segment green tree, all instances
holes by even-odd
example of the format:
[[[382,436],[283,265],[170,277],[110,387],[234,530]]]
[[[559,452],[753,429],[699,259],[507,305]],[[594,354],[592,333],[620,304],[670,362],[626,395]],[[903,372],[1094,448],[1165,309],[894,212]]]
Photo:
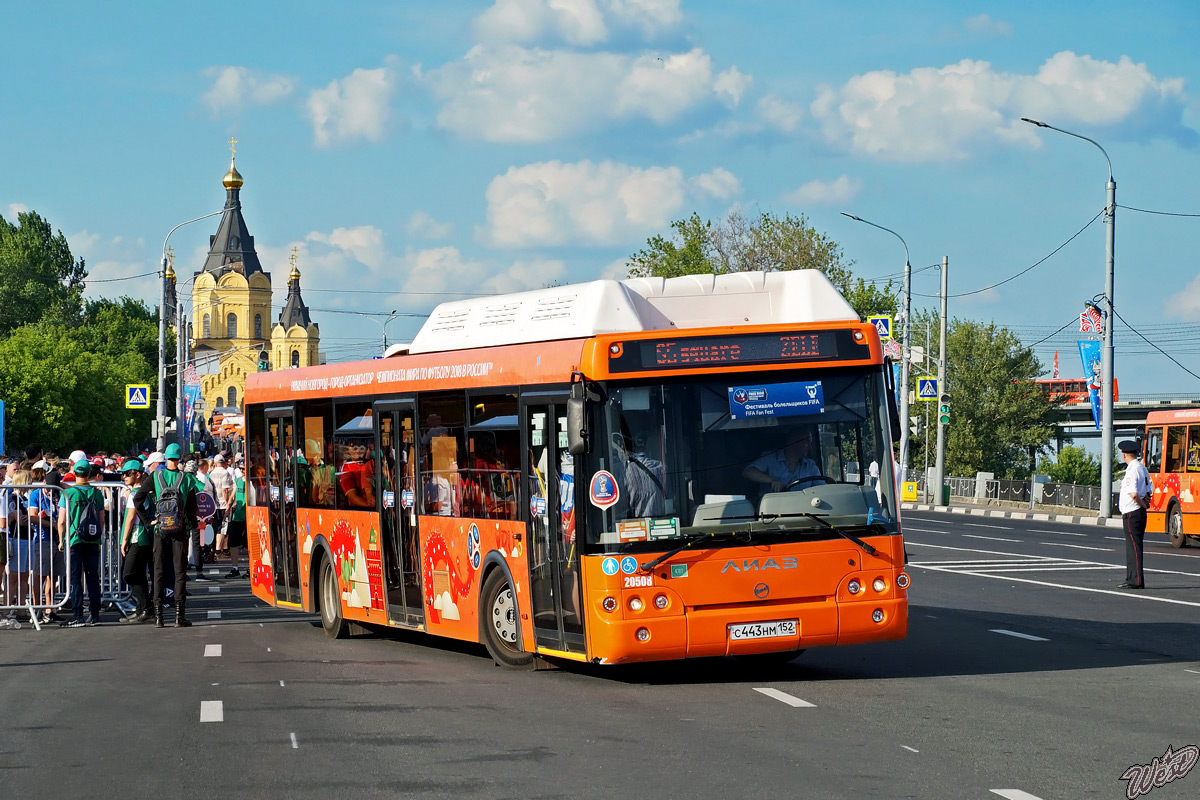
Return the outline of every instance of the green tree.
[[[78,321],[86,272],[83,259],[75,261],[63,232],[54,233],[48,221],[34,212],[20,212],[16,226],[0,218],[0,337],[7,335],[19,326],[47,319],[70,324]]]
[[[1042,367],[1030,348],[1024,347],[1013,333],[994,324],[955,319],[949,326],[947,340],[947,378],[952,416],[946,439],[946,462],[948,474],[972,475],[977,471],[993,472],[1000,478],[1026,477],[1029,472],[1031,448],[1034,453],[1047,452],[1060,413],[1032,380],[1042,373]]]
[[[1093,486],[1099,486],[1101,476],[1100,461],[1081,447],[1066,445],[1059,452],[1055,460],[1044,458],[1038,462],[1037,469],[1038,473],[1048,475],[1053,482]]]
[[[879,287],[853,275],[853,262],[845,259],[840,246],[833,240],[810,225],[805,216],[777,215],[765,211],[752,218],[735,209],[723,220],[716,224],[701,218],[697,213],[671,223],[673,237],[654,236],[647,240],[647,246],[629,258],[627,263],[631,277],[674,277],[691,274],[815,269],[825,274],[861,317],[873,314],[893,314],[897,306],[897,299],[891,283]]]

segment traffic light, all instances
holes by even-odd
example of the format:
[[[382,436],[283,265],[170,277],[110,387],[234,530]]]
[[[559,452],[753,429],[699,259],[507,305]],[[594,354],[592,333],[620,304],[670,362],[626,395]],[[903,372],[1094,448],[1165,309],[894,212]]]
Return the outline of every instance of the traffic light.
[[[270,366],[269,355],[267,351],[263,350],[259,353],[258,370],[259,372],[270,371]]]
[[[948,394],[941,394],[939,400],[939,423],[945,425],[950,423],[950,398]]]
[[[910,416],[911,425],[910,426],[910,431],[914,437],[919,437],[921,432],[921,418],[918,416]]]

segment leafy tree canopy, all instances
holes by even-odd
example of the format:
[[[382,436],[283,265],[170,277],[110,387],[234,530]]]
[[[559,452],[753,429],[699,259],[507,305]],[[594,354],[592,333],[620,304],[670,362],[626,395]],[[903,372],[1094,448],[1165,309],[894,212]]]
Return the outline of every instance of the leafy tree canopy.
[[[1048,475],[1054,483],[1067,483],[1091,486],[1099,486],[1101,477],[1100,461],[1081,447],[1066,444],[1059,452],[1056,460],[1044,458],[1038,462],[1037,469],[1038,473]]]
[[[20,212],[16,226],[0,217],[0,336],[6,335],[19,326],[47,318],[69,324],[78,321],[82,306],[82,294],[87,274],[83,259],[75,260],[61,231],[54,233],[48,221],[34,212]]]
[[[689,218],[672,221],[673,235],[669,238],[659,235],[648,238],[646,247],[631,256],[627,262],[630,276],[669,278],[692,274],[815,269],[824,273],[862,318],[872,314],[893,314],[898,304],[891,282],[879,287],[853,275],[853,262],[845,259],[839,244],[810,225],[805,216],[779,215],[767,212],[751,217],[736,209],[716,225],[694,213]]]

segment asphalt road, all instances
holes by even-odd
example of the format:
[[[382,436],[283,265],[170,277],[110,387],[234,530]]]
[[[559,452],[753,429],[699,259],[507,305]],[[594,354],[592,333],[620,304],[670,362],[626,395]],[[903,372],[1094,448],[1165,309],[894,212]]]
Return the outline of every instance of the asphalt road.
[[[328,641],[308,616],[261,607],[242,580],[200,584],[190,607],[197,626],[183,631],[111,624],[85,629],[0,631],[0,797],[132,797],[739,798],[1124,798],[1124,770],[1200,739],[1200,549],[1172,551],[1159,536],[1147,547],[1147,591],[1117,591],[1125,569],[1120,529],[905,511],[911,575],[910,636],[900,643],[810,650],[790,664],[776,667],[730,659],[517,673],[496,668],[482,649],[406,633]],[[1150,793],[1153,799],[1200,797],[1200,768]]]

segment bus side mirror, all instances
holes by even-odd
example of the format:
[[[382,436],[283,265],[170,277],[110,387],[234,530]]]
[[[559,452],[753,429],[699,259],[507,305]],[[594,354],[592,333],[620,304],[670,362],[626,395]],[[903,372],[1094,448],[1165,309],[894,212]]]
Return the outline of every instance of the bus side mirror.
[[[567,424],[568,452],[573,455],[581,455],[587,453],[586,404],[586,389],[584,381],[580,380],[572,383],[570,396],[567,401]]]
[[[902,432],[897,401],[897,395],[891,359],[885,356],[884,363],[884,369],[887,400],[888,414],[893,442],[899,442]]]

